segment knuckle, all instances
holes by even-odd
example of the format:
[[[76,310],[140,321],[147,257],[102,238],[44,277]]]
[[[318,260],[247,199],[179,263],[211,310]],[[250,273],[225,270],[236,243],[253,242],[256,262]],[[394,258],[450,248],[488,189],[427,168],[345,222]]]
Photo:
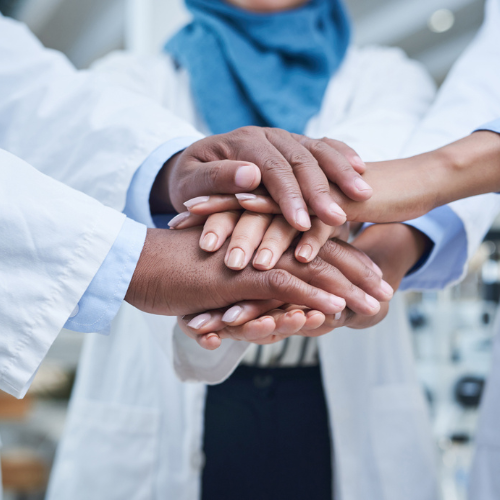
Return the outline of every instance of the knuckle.
[[[330,240],[323,246],[323,250],[328,253],[329,257],[335,260],[343,260],[346,256],[346,252],[343,247],[333,240]]]
[[[210,186],[214,186],[217,185],[221,176],[223,169],[221,164],[217,164],[206,170],[205,175],[205,184]]]
[[[293,278],[287,271],[280,269],[275,269],[268,272],[268,282],[272,292],[282,292],[290,290],[293,286]]]
[[[263,163],[263,169],[269,172],[273,172],[279,174],[289,170],[288,167],[285,162],[281,161],[277,158],[273,157],[268,157]]]
[[[311,262],[307,264],[310,277],[313,278],[323,274],[329,271],[337,271],[334,267],[327,264],[324,260],[319,257],[315,257]]]

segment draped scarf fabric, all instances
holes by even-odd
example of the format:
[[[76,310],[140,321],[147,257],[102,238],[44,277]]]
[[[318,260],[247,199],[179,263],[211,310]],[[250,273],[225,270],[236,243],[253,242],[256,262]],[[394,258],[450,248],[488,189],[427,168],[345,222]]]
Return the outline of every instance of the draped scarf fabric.
[[[225,133],[241,126],[252,125],[276,127],[302,134],[309,119],[319,111],[328,82],[340,65],[348,47],[350,35],[349,21],[341,0],[311,0],[303,6],[292,10],[268,14],[252,13],[228,4],[223,0],[186,0],[186,4],[193,16],[192,22],[183,28],[167,42],[165,49],[189,74],[196,105],[212,133]]]

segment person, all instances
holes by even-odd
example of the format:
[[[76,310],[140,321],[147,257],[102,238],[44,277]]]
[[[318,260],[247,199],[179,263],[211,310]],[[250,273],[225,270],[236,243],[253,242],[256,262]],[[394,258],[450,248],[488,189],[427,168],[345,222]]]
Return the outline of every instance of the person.
[[[2,248],[9,257],[2,260],[1,323],[8,326],[3,339],[1,388],[20,398],[24,395],[40,363],[62,326],[76,331],[106,333],[124,298],[138,308],[159,314],[187,313],[194,303],[202,304],[194,296],[185,302],[172,300],[171,291],[178,297],[183,289],[187,297],[198,290],[186,281],[190,265],[208,278],[217,270],[198,255],[185,253],[183,262],[176,262],[177,248],[185,244],[188,237],[151,229],[132,221],[142,212],[149,212],[149,201],[159,211],[199,193],[197,189],[236,192],[246,186],[257,186],[263,176],[271,192],[282,195],[279,186],[283,176],[289,179],[290,200],[284,198],[283,207],[292,225],[300,227],[299,215],[306,208],[301,189],[310,196],[326,177],[317,164],[314,185],[308,180],[298,182],[286,157],[309,154],[312,158],[318,142],[295,137],[278,130],[243,129],[217,137],[205,138],[193,128],[157,104],[141,95],[107,83],[91,72],[75,70],[62,54],[45,49],[22,24],[0,15],[0,147],[17,157],[2,153],[3,198],[2,227],[9,228],[9,238],[3,233]],[[356,193],[355,181],[359,176],[343,155],[322,141],[324,156],[337,164],[330,171],[351,195],[363,199],[368,193]],[[242,282],[243,297],[278,296],[282,290],[253,272],[252,284]],[[21,159],[43,173],[102,202],[108,209],[33,172]],[[225,279],[229,302],[238,296],[239,285],[232,286],[218,271],[213,286]],[[287,273],[303,300],[307,301],[307,286]],[[40,192],[28,203],[25,198],[38,183],[50,190],[46,193]],[[270,157],[281,169],[279,177],[264,167]],[[82,221],[80,230],[67,230],[72,215]],[[25,259],[25,277],[18,277],[21,259]],[[54,309],[40,309],[51,296]],[[335,223],[337,217],[324,211],[322,217]],[[63,209],[74,195],[76,208]],[[59,191],[61,200],[43,200]],[[86,204],[88,208],[87,223],[82,218]],[[20,165],[18,176],[12,174],[15,165]],[[44,212],[36,208],[37,202],[46,207]],[[44,285],[53,291],[50,297],[44,289]],[[44,238],[42,227],[52,238]],[[214,176],[222,167],[225,174]],[[129,217],[112,211],[124,211]]]
[[[335,490],[347,499],[382,498],[382,490],[396,498],[435,498],[436,482],[432,445],[425,405],[414,371],[407,325],[402,306],[395,306],[381,325],[366,331],[339,329],[322,339],[305,341],[290,334],[317,335],[316,328],[303,328],[303,318],[291,328],[279,326],[272,342],[287,336],[289,340],[261,348],[227,338],[215,351],[205,351],[187,336],[174,336],[174,344],[195,346],[172,355],[170,331],[180,332],[179,326],[155,316],[141,314],[125,305],[115,321],[110,338],[87,338],[71,402],[67,426],[56,458],[47,498],[137,498],[141,496],[183,498],[332,498]],[[434,97],[434,86],[424,70],[395,49],[350,47],[345,54],[345,20],[341,4],[316,0],[291,10],[284,3],[275,14],[251,14],[251,2],[241,8],[218,2],[189,2],[203,19],[217,24],[216,38],[224,37],[224,50],[211,50],[212,36],[206,49],[197,43],[204,28],[197,22],[185,30],[199,34],[196,39],[171,41],[176,52],[145,58],[121,54],[106,59],[93,69],[106,78],[155,99],[205,132],[225,132],[217,127],[255,124],[252,117],[264,117],[269,126],[288,116],[298,130],[312,137],[331,137],[347,143],[364,159],[380,160],[398,156]],[[373,227],[364,232],[356,243],[375,259],[389,282],[397,285],[426,251],[426,241],[416,223],[387,225],[384,240],[372,245]],[[350,325],[367,326],[385,316],[386,309],[373,317],[354,313]],[[345,313],[339,320],[332,314],[322,321],[329,329],[349,323]],[[213,388],[197,382],[218,383],[245,357],[242,365],[228,382]],[[418,241],[417,252],[400,252],[406,238]],[[172,356],[181,378],[194,383],[183,384],[176,379],[167,357]],[[232,64],[237,65],[242,84],[231,84]],[[336,249],[346,260],[348,245],[335,240]],[[399,456],[412,446],[412,460],[405,461]],[[393,242],[392,254],[381,252],[388,240]],[[250,95],[239,96],[235,88],[252,90]],[[276,93],[271,85],[290,80]],[[182,228],[184,215],[172,224]],[[228,54],[244,45],[245,53]],[[187,57],[201,64],[192,69]],[[193,337],[206,326],[192,329]],[[213,453],[218,445],[224,458]],[[259,424],[267,437],[260,439]],[[316,55],[324,62],[313,65]],[[397,422],[398,433],[388,421]],[[205,96],[213,105],[203,104]],[[235,22],[238,28],[227,33]],[[255,362],[258,351],[263,357]]]

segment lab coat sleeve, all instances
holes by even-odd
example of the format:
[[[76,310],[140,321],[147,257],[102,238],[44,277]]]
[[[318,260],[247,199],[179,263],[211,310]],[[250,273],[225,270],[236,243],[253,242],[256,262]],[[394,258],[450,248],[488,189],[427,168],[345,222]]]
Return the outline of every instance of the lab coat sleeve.
[[[120,211],[124,209],[131,181],[137,170],[157,148],[168,143],[172,144],[180,138],[188,138],[183,147],[203,137],[195,129],[149,98],[112,82],[99,72],[77,71],[61,53],[44,48],[22,23],[0,16],[0,147],[11,152],[42,172],[99,200],[104,204]],[[159,164],[161,166],[168,158],[168,154]]]
[[[121,230],[126,219],[125,215],[109,208],[80,192],[72,189],[41,173],[10,153],[0,150],[0,224],[2,236],[0,242],[0,320],[2,333],[0,337],[0,389],[18,397],[22,397],[49,348],[101,266]]]
[[[485,20],[475,39],[454,66],[443,84],[435,102],[404,150],[404,156],[410,156],[441,147],[470,134],[474,130],[493,120],[484,128],[497,127],[500,114],[500,42],[500,0],[488,0],[485,9]],[[437,246],[431,256],[433,261],[421,268],[413,277],[409,276],[404,283],[406,289],[413,283],[418,288],[425,288],[428,284],[432,289],[442,281],[441,286],[453,284],[461,280],[467,271],[467,262],[474,254],[500,210],[500,197],[496,194],[486,194],[453,202],[448,206],[463,223],[463,231],[457,231],[458,226],[442,224],[442,237],[428,235],[432,239],[437,238],[441,241],[455,241],[455,250],[451,249],[449,245]],[[444,268],[445,272],[440,276],[439,262],[447,263]],[[462,253],[462,248],[466,248],[466,259],[458,258]],[[450,269],[451,262],[456,269]]]
[[[487,130],[492,131],[498,133],[500,133],[500,119],[497,119],[478,128],[477,130]]]

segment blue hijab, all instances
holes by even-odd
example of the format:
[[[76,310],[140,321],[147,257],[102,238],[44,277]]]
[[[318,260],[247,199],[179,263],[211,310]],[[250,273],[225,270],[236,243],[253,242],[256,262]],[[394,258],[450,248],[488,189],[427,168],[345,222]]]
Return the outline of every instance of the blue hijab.
[[[195,102],[212,133],[225,133],[241,126],[252,125],[277,127],[302,134],[309,119],[318,113],[329,79],[341,63],[349,43],[350,25],[341,0],[311,0],[304,6],[291,10],[269,14],[252,13],[230,5],[221,0],[186,0],[186,4],[193,15],[193,21],[182,29],[166,44],[165,49],[189,73]]]

